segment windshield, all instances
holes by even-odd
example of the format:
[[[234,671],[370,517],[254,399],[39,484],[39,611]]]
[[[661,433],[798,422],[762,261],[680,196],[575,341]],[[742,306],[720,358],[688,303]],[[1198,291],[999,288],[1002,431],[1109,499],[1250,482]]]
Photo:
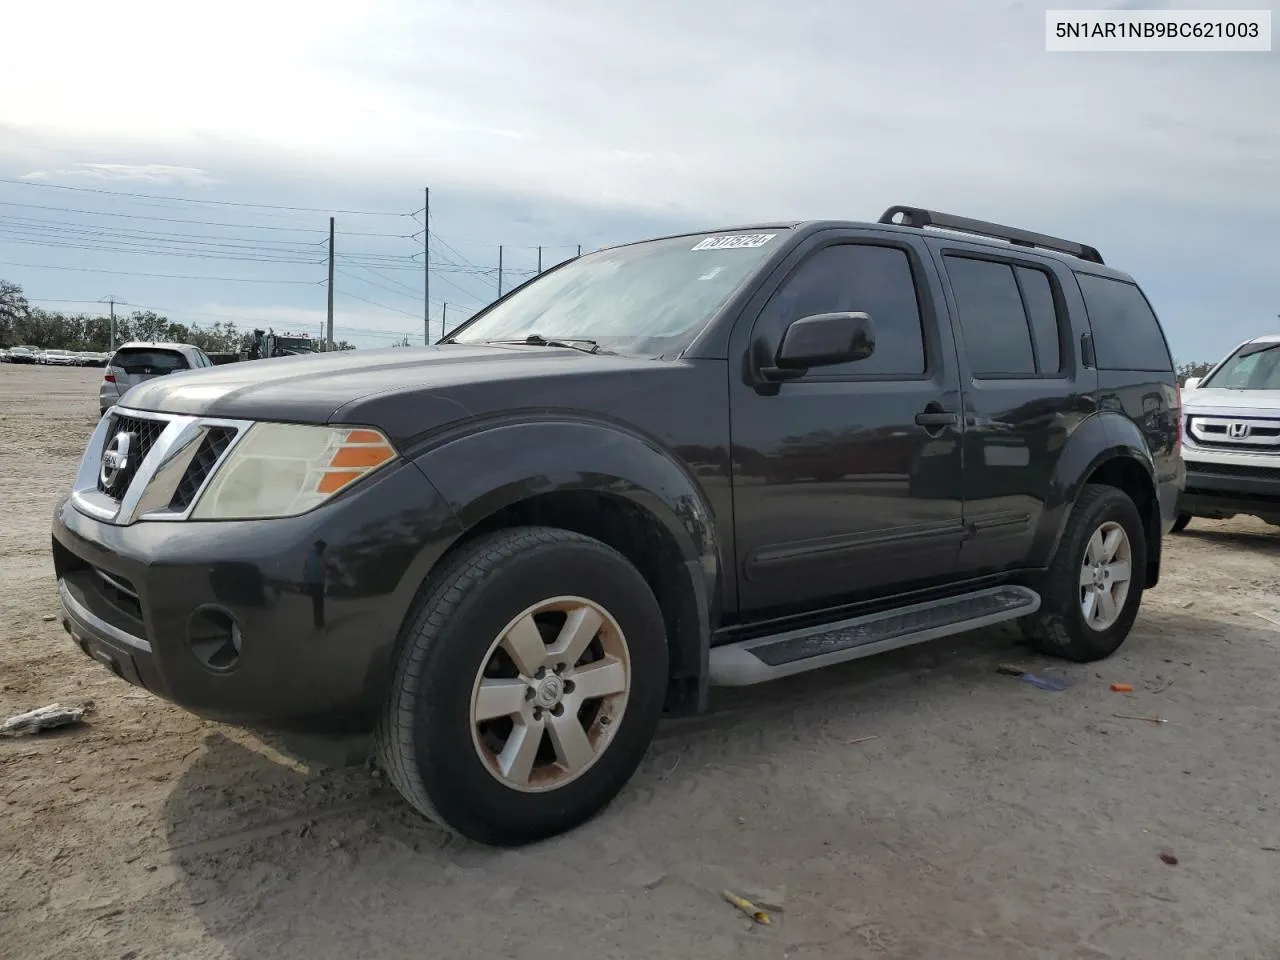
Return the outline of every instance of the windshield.
[[[532,334],[551,340],[591,340],[605,350],[656,357],[682,349],[749,275],[781,244],[785,229],[771,228],[770,232],[695,235],[633,244],[583,256],[539,277],[448,338],[445,342],[472,343],[525,340]]]
[[[1200,386],[1205,387],[1246,390],[1280,390],[1280,342],[1247,344],[1240,349]]]

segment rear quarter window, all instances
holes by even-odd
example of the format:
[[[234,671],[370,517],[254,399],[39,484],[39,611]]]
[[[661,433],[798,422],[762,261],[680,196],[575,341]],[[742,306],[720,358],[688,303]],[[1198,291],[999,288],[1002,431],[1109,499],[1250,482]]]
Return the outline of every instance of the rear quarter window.
[[[129,375],[164,374],[189,369],[189,365],[183,355],[174,351],[147,349],[131,349],[117,351],[110,365],[121,369]]]
[[[1092,333],[1098,369],[1171,372],[1173,368],[1172,358],[1158,321],[1147,300],[1137,285],[1130,282],[1077,273],[1076,277],[1086,306]]]

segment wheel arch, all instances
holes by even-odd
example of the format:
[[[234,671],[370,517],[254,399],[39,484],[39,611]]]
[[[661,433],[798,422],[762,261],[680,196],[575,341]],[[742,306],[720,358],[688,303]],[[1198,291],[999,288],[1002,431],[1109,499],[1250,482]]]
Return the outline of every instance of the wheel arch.
[[[617,425],[559,417],[497,424],[457,437],[418,455],[414,461],[453,509],[461,529],[432,565],[432,569],[475,538],[498,529],[530,525],[554,526],[595,538],[618,551],[636,567],[653,590],[663,612],[669,647],[669,682],[665,708],[672,714],[698,712],[706,706],[710,637],[716,616],[722,567],[711,508],[697,481],[676,457],[649,438]]]
[[[1074,504],[1087,484],[1110,486],[1122,490],[1133,500],[1142,518],[1146,542],[1147,563],[1144,573],[1144,588],[1154,587],[1159,581],[1162,542],[1160,509],[1155,464],[1138,427],[1126,417],[1112,413],[1103,413],[1087,419],[1072,435],[1058,463],[1033,548],[1033,565],[1047,566],[1058,549]]]

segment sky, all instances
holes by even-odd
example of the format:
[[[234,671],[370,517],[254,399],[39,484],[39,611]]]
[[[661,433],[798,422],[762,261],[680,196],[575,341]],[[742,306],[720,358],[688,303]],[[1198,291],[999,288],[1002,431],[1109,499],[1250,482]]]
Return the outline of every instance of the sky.
[[[430,186],[432,339],[496,296],[500,244],[507,288],[543,265],[600,246],[669,232],[775,219],[876,219],[887,206],[905,202],[1089,242],[1141,283],[1160,316],[1178,361],[1214,360],[1248,337],[1280,329],[1280,189],[1280,53],[1046,53],[1044,10],[1067,5],[1001,0],[375,0],[229,0],[207,5],[129,0],[113,3],[10,4],[0,96],[0,278],[17,281],[39,306],[76,311],[109,296],[202,325],[219,320],[320,332],[326,310],[324,248],[330,214],[336,221],[335,337],[367,347],[423,337],[422,207]],[[1089,1],[1087,8],[1265,8],[1255,1],[1159,3]]]

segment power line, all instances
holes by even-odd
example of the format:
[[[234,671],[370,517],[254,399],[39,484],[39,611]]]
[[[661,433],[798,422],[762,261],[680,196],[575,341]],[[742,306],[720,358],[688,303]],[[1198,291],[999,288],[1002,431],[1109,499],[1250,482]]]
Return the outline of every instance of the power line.
[[[207,243],[220,246],[237,246],[246,245],[264,249],[278,249],[320,246],[324,241],[287,240],[270,238],[266,239],[172,231],[115,228],[91,224],[83,224],[25,217],[8,217],[0,225],[8,229],[102,237],[110,239],[145,240],[190,244]]]
[[[346,296],[383,309],[409,316],[418,321],[419,317],[416,313],[412,313],[374,301],[346,291],[338,290],[336,293]]]
[[[107,246],[99,244],[82,244],[7,237],[0,235],[0,243],[26,244],[46,247],[149,256],[172,256],[176,257],[227,261],[297,265],[316,264],[323,263],[323,260],[300,259],[295,257],[263,256],[243,256],[211,252],[185,252],[166,250],[161,248],[129,246]]]
[[[399,296],[420,299],[421,291],[413,291],[406,287],[396,289],[390,286],[349,271],[340,266],[335,268],[337,272],[358,281]]]
[[[327,229],[322,228],[300,227],[248,223],[244,222],[220,222],[180,218],[160,217],[138,214],[109,211],[97,211],[44,205],[26,204],[9,201],[0,201],[0,206],[6,206],[96,216],[146,220],[156,222],[178,223],[222,227],[290,232],[301,232],[327,234]],[[343,231],[345,236],[379,237],[397,239],[412,239],[410,235],[380,232]]]
[[[406,217],[407,213],[342,209],[337,210],[321,208],[206,199],[200,199],[143,194],[99,188],[80,187],[40,182],[36,181],[0,178],[0,183],[15,185],[80,192],[100,195],[117,196],[143,200],[187,203],[244,208],[269,209],[296,212],[394,217]]]
[[[181,275],[123,271],[109,269],[47,265],[0,261],[0,265],[37,269],[48,269],[79,272],[89,272],[115,275],[198,280],[225,282],[267,283],[301,285],[318,285],[324,282],[323,280],[314,281],[225,277],[215,277],[196,275]]]

